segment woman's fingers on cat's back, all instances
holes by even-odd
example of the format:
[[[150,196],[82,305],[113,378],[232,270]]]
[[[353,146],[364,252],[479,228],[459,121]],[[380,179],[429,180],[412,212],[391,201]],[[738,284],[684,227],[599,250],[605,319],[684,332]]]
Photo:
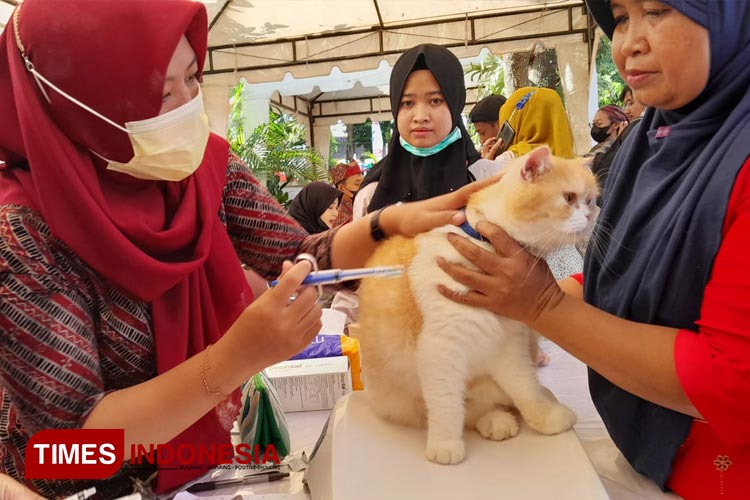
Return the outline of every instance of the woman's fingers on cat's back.
[[[449,262],[442,257],[438,257],[437,262],[440,268],[453,279],[459,283],[471,288],[473,287],[471,276],[472,271],[459,264]]]
[[[460,264],[449,262],[440,256],[437,261],[439,267],[455,281],[460,284],[465,286],[469,290],[459,292],[451,289],[442,284],[438,285],[438,289],[441,294],[450,299],[457,302],[472,306],[486,307],[487,297],[487,293],[492,290],[493,286],[491,278],[486,274],[468,268]]]
[[[452,301],[472,307],[486,307],[486,296],[480,293],[473,291],[464,292],[462,293],[454,291],[443,285],[438,285],[438,290],[440,294]]]
[[[494,274],[501,265],[500,258],[494,253],[488,251],[472,243],[468,238],[456,235],[451,233],[447,236],[449,241],[460,254],[473,264],[477,266],[483,273],[490,274]],[[477,289],[477,277],[484,275],[475,271],[463,268],[463,266],[453,265],[454,273],[459,272],[456,270],[459,266],[466,271],[456,280],[472,288]]]
[[[470,196],[474,193],[499,181],[505,173],[501,172],[487,178],[470,183],[451,193],[449,193],[440,197],[433,198],[433,200],[440,200],[441,203],[444,203],[443,197],[448,197],[450,208],[463,208],[467,203]]]
[[[387,236],[400,235],[409,237],[426,232],[432,229],[450,224],[459,225],[465,220],[465,215],[456,209],[437,208],[429,205],[434,199],[391,205],[382,211],[380,217],[380,226]]]
[[[393,205],[382,211],[380,217],[380,225],[388,237],[397,234],[411,236],[448,224],[459,225],[465,221],[465,214],[461,209],[465,207],[472,194],[500,180],[504,174],[500,173],[486,179],[471,183],[453,192],[424,200]]]
[[[467,189],[470,194],[477,191],[482,189],[497,182],[505,175],[505,171],[503,171],[496,173],[491,176],[484,179],[478,180],[469,184],[460,189]]]
[[[414,233],[416,234],[438,227],[449,225],[459,226],[466,221],[466,217],[464,211],[448,210],[443,210],[445,211],[433,212],[428,217],[428,221],[423,225],[426,227]]]
[[[484,250],[469,241],[468,237],[459,235],[454,233],[449,233],[447,236],[448,240],[454,248],[459,251],[459,253],[468,259],[472,262],[479,258],[479,253]]]
[[[507,257],[517,254],[522,250],[522,247],[506,233],[503,229],[496,225],[485,222],[481,222],[477,224],[477,231],[483,235],[493,246],[499,255]]]
[[[424,200],[402,204],[401,206],[409,210],[418,210],[424,213],[431,213],[441,216],[446,213],[455,213],[455,211],[464,208],[472,194],[500,180],[504,174],[498,173],[488,178],[470,183],[452,192]]]

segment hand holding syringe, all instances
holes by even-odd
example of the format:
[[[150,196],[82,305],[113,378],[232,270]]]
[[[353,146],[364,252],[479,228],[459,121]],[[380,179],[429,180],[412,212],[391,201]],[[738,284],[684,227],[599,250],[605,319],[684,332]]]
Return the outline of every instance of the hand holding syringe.
[[[403,275],[403,267],[399,266],[380,266],[382,267],[361,268],[344,270],[340,269],[335,269],[310,272],[302,282],[302,285],[308,285],[312,286],[333,284],[370,277],[397,277]],[[269,283],[270,288],[275,286],[279,280],[274,280]]]

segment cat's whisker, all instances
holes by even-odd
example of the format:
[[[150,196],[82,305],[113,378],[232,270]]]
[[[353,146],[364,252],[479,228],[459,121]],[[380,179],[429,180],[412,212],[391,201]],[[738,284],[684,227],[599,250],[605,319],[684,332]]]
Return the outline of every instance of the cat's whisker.
[[[554,228],[549,228],[551,229],[541,234],[539,239],[543,248],[551,253],[559,251],[570,245],[565,241],[567,236]]]
[[[536,248],[547,250],[548,249],[552,249],[552,251],[557,251],[565,246],[561,240],[553,245],[547,243],[551,242],[555,243],[557,239],[561,238],[559,230],[553,227],[537,235],[537,240],[541,243],[537,245],[536,244]],[[525,249],[531,248],[531,245],[526,245]]]
[[[529,252],[530,246],[528,245],[521,245],[521,249],[515,255],[516,255],[522,251],[526,251],[531,254],[534,258],[533,265],[530,267],[529,272],[524,279],[522,283],[526,283],[531,274],[533,270],[539,262],[540,260],[544,260],[544,257],[531,252]]]
[[[600,193],[604,188],[604,184],[605,183],[601,182],[602,177],[606,177],[609,171],[607,170],[602,170],[602,171],[595,173],[595,177],[597,184],[600,188]]]
[[[614,238],[613,231],[609,224],[599,220],[589,243],[593,256],[602,267],[602,271],[610,274],[615,277],[621,277],[621,273],[616,272],[613,268],[606,263],[604,258],[606,250],[613,242],[628,251],[629,247],[620,240]]]
[[[534,261],[533,266],[531,266],[528,273],[524,279],[522,283],[525,284],[531,275],[531,274],[536,266],[539,262],[539,261],[544,260],[541,256],[536,255],[534,259]]]
[[[510,256],[510,257],[514,257],[525,251],[525,252],[532,253],[528,251],[530,247],[526,245],[521,245],[519,250],[511,255]]]
[[[601,226],[594,230],[588,243],[587,250],[592,252],[592,256],[598,262],[602,262],[604,255],[603,251],[605,247],[606,243],[605,239],[611,238],[611,231],[602,226]]]

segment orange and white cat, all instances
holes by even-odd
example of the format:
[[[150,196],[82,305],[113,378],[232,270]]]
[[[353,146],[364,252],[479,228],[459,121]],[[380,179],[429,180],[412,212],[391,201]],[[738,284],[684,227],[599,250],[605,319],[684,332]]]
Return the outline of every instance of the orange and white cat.
[[[358,335],[361,345],[365,391],[375,412],[385,418],[402,424],[428,427],[426,455],[429,460],[445,464],[461,463],[466,454],[462,428],[473,427],[487,439],[502,440],[519,433],[519,423],[513,408],[517,410],[530,427],[544,434],[560,433],[574,426],[577,416],[539,383],[529,349],[531,331],[525,325],[496,315],[484,309],[473,308],[450,301],[438,293],[439,284],[463,293],[466,287],[454,281],[437,266],[437,257],[471,266],[449,243],[446,236],[450,232],[466,235],[460,227],[444,226],[413,238],[393,237],[382,243],[369,261],[368,266],[403,265],[406,273],[398,278],[374,278],[364,280],[360,288],[360,317]],[[594,176],[583,160],[567,160],[553,157],[545,146],[509,163],[499,181],[474,194],[466,206],[467,221],[474,228],[480,220],[498,224],[531,252],[541,257],[564,246],[573,244],[587,236],[593,228],[595,202],[598,190]],[[475,244],[491,250],[490,244],[473,238]]]

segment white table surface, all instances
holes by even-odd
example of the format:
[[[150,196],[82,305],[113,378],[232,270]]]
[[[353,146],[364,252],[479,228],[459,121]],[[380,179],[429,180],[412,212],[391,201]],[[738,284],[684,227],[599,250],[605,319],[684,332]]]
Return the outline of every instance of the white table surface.
[[[551,342],[544,340],[541,348],[550,356],[550,364],[539,369],[540,380],[554,393],[561,402],[569,406],[577,415],[578,421],[574,429],[609,495],[612,500],[679,500],[679,496],[664,493],[653,483],[633,470],[614,445],[595,409],[588,393],[586,366]],[[287,480],[224,489],[195,495],[184,492],[177,495],[176,500],[212,499],[217,500],[263,499],[274,500],[299,500],[311,498],[302,481],[303,472],[292,473]],[[286,414],[293,454],[304,450],[309,456],[327,419],[329,411],[311,411]],[[216,471],[217,478],[224,479],[228,476],[228,471]],[[229,474],[242,475],[241,470]]]
[[[612,500],[679,500],[679,496],[672,494],[665,494],[652,482],[637,472],[630,466],[611,440],[602,421],[595,408],[589,394],[587,380],[587,370],[585,365],[551,342],[544,340],[541,347],[550,357],[550,364],[538,370],[541,382],[551,390],[561,402],[567,405],[576,413],[578,420],[574,429]]]

